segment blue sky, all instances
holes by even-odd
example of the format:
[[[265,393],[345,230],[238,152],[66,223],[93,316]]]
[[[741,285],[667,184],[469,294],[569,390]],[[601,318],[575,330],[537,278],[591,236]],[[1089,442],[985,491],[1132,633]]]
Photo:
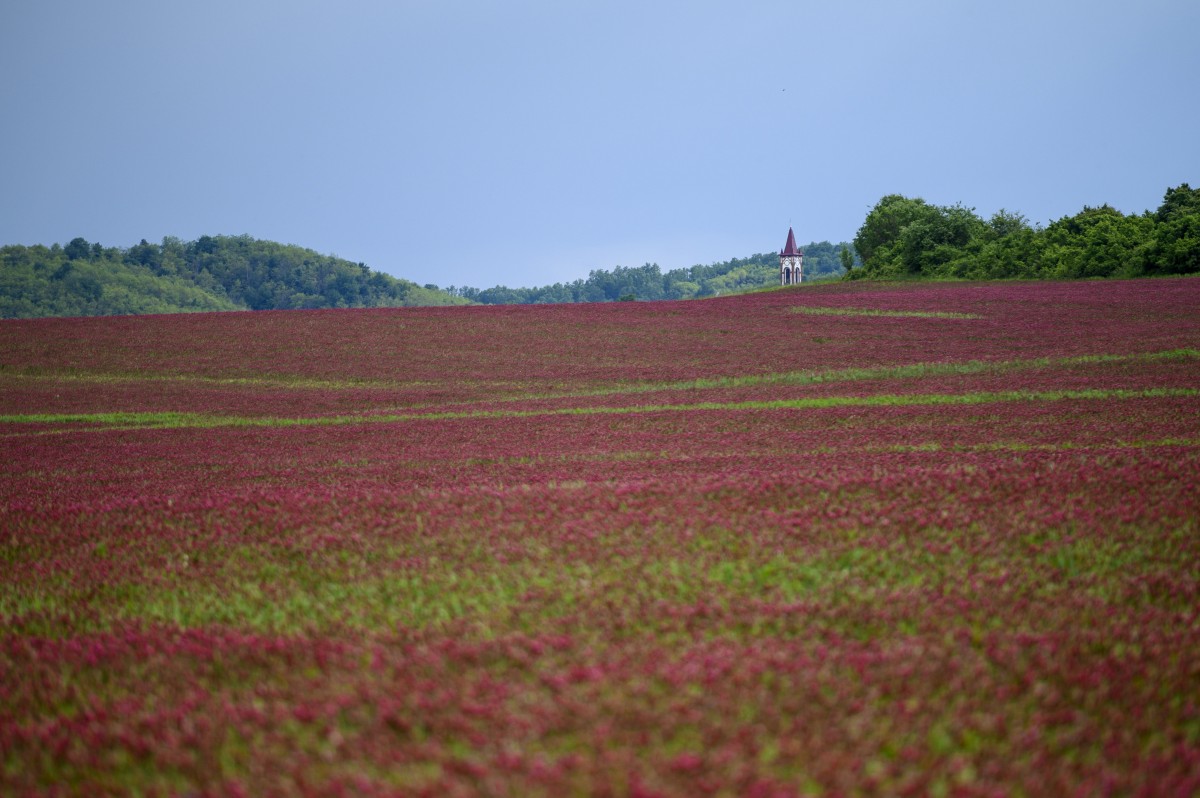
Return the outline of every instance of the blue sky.
[[[666,269],[779,250],[792,224],[799,240],[850,240],[873,203],[888,192],[970,206],[986,217],[1002,207],[1042,223],[1106,202],[1128,213],[1157,207],[1167,187],[1200,180],[1200,4],[1192,0],[1089,0],[772,2],[504,0],[203,0],[4,0],[0,16],[0,244],[64,243],[77,236],[112,246],[214,234],[243,234],[305,246],[424,284],[529,286],[586,277],[590,269],[655,262]]]

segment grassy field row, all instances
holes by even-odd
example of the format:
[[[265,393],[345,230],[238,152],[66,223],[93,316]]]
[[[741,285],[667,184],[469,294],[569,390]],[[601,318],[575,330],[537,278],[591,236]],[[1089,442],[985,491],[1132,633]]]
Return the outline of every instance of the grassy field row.
[[[981,392],[964,394],[844,396],[734,402],[707,402],[671,405],[601,406],[528,410],[453,411],[429,413],[334,416],[307,418],[237,417],[171,412],[156,413],[116,412],[112,413],[0,415],[0,424],[94,425],[120,429],[148,428],[153,429],[228,427],[268,427],[325,426],[355,424],[386,424],[417,421],[457,419],[520,418],[567,415],[617,415],[672,412],[802,410],[854,407],[897,407],[1081,400],[1124,400],[1199,396],[1200,389],[1188,388],[1137,389]]]

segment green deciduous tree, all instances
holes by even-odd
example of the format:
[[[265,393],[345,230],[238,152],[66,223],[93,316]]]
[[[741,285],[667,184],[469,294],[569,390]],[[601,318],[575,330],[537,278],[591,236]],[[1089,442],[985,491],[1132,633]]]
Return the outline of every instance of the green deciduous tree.
[[[1192,189],[1185,183],[1167,190],[1163,202],[1154,214],[1155,229],[1145,247],[1143,269],[1148,274],[1177,274],[1200,273],[1200,189]]]
[[[855,236],[853,244],[867,272],[879,271],[890,258],[890,254],[905,228],[917,221],[928,220],[938,212],[921,198],[909,198],[899,194],[890,194],[880,199],[868,214]]]
[[[71,240],[64,248],[64,253],[69,260],[77,260],[90,258],[92,251],[91,246],[87,240],[81,237],[78,237]]]
[[[852,251],[849,247],[842,247],[839,251],[839,259],[844,272],[848,274],[854,269],[854,255]]]
[[[1131,277],[1146,274],[1200,273],[1200,192],[1184,184],[1167,190],[1162,205],[1153,213],[1126,215],[1108,205],[1086,207],[1078,213],[1061,218],[1044,228],[1031,226],[1022,214],[1000,210],[985,222],[963,205],[942,207],[897,195],[885,195],[867,216],[855,239],[865,268],[851,272],[850,277],[894,278],[908,276],[972,278],[1068,278]]]

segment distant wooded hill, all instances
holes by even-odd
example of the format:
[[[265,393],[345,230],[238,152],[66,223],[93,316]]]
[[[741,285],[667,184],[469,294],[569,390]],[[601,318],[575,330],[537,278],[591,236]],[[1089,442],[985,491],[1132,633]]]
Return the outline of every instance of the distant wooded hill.
[[[369,269],[367,265],[317,253],[310,249],[242,236],[203,236],[189,243],[170,236],[157,245],[144,240],[129,249],[106,247],[77,237],[66,245],[0,246],[0,317],[83,316],[228,310],[443,305],[479,303],[498,304],[667,299],[710,296],[776,284],[779,260],[773,253],[662,273],[658,265],[592,271],[588,278],[539,288],[439,288],[434,285],[422,286]],[[829,276],[842,272],[839,255],[843,246],[820,242],[806,247],[806,275]]]
[[[529,304],[614,301],[623,299],[654,300],[701,298],[779,285],[779,256],[775,253],[764,253],[712,264],[673,269],[664,273],[657,264],[649,263],[639,267],[617,267],[612,270],[593,270],[586,279],[534,288],[510,288],[502,286],[485,289],[447,287],[449,293],[483,304]],[[832,244],[824,240],[803,246],[805,280],[835,277],[844,273],[840,252],[849,244]]]
[[[78,237],[65,246],[0,246],[0,317],[83,316],[222,310],[361,307],[467,304],[469,300],[370,270],[367,266],[299,247],[240,236],[204,236],[190,243],[168,236],[160,245],[144,241],[127,249],[105,247]]]

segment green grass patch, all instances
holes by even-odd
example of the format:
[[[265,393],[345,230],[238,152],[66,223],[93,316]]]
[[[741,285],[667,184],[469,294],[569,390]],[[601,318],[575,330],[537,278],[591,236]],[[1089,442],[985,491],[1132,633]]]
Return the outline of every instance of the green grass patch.
[[[1054,358],[1049,357],[998,361],[927,362],[900,365],[813,370],[612,385],[583,390],[532,392],[489,396],[488,403],[647,394],[658,392],[741,388],[777,385],[804,385],[896,379],[917,379],[942,376],[960,376],[1091,365],[1114,365],[1123,363],[1191,360],[1200,358],[1200,351],[1191,347],[1155,352],[1127,354],[1101,354]],[[371,388],[394,389],[423,387],[430,383],[360,380],[318,380],[284,376],[255,378],[220,378],[180,375],[91,374],[75,372],[47,373],[5,371],[0,367],[0,376],[103,383],[107,382],[158,381],[299,390],[306,389],[344,390]],[[95,423],[119,425],[122,417],[129,417],[131,426],[147,426],[156,415],[164,426],[173,426],[189,417],[196,422],[191,426],[202,426],[200,414],[178,413],[114,413],[77,414],[72,421],[69,414],[0,416],[0,422],[37,423]],[[450,402],[442,406],[469,406],[479,401]],[[511,386],[488,383],[498,391]],[[230,416],[221,426],[235,424]]]
[[[892,590],[918,587],[941,578],[940,570],[931,566],[930,561],[911,562],[890,551],[858,547],[852,547],[841,551],[831,552],[809,559],[799,559],[777,555],[765,561],[736,558],[722,561],[710,569],[709,579],[743,594],[762,597],[775,594],[787,600],[793,600],[834,588],[841,592],[857,593],[863,590]]]
[[[564,398],[618,394],[632,394],[665,391],[700,390],[752,387],[768,385],[801,385],[895,379],[915,379],[940,376],[969,375],[1088,365],[1103,365],[1139,362],[1186,360],[1200,358],[1200,349],[1177,349],[1159,352],[1124,355],[1101,354],[1058,358],[1040,358],[997,361],[930,362],[893,366],[861,367],[711,378],[671,382],[647,383],[582,392],[527,398]]]
[[[0,416],[0,423],[20,424],[25,423],[73,425],[97,425],[106,429],[325,426],[467,419],[518,418],[573,415],[623,415],[668,412],[738,411],[797,409],[812,410],[852,407],[889,407],[963,405],[1015,402],[1078,400],[1120,400],[1154,398],[1192,397],[1200,395],[1200,388],[1154,388],[1150,389],[1081,389],[1077,390],[978,392],[959,394],[885,394],[873,396],[815,397],[734,402],[705,402],[686,404],[655,404],[624,406],[596,406],[527,410],[449,411],[445,412],[288,418],[284,417],[250,417],[179,413],[19,414]]]
[[[58,425],[77,429],[81,426],[114,429],[319,426],[465,418],[483,418],[634,413],[695,410],[812,409],[852,406],[882,406],[964,404],[1008,401],[1070,399],[1116,399],[1195,395],[1195,389],[1098,390],[982,393],[949,395],[923,394],[864,397],[832,397],[732,403],[656,404],[621,407],[596,407],[525,410],[449,410],[438,412],[380,413],[315,417],[271,417],[233,416],[183,412],[157,412],[45,413],[0,415],[0,423]],[[1200,349],[1183,348],[1158,352],[1123,355],[1103,354],[1056,358],[912,364],[709,378],[683,381],[643,383],[581,391],[506,397],[491,401],[513,402],[537,399],[560,399],[647,394],[656,392],[744,388],[774,385],[800,385],[1009,372],[1035,369],[1095,365],[1114,365],[1132,362],[1180,361],[1200,358]],[[363,387],[357,383],[344,383],[341,387]],[[455,403],[469,408],[471,403]]]
[[[695,390],[731,389],[777,385],[804,385],[896,379],[917,379],[942,376],[967,376],[979,374],[998,374],[1039,369],[1094,365],[1114,365],[1133,362],[1177,361],[1200,358],[1200,350],[1185,348],[1158,352],[1121,355],[1103,354],[1053,358],[1039,358],[992,361],[928,362],[893,366],[859,367],[706,378],[666,382],[650,382],[602,387],[588,390],[516,395],[489,399],[493,402],[514,402],[536,400],[563,399]]]
[[[119,582],[81,592],[66,580],[30,589],[0,591],[0,620],[7,622],[32,614],[69,615],[77,630],[103,631],[119,620],[149,621],[185,628],[198,628],[217,624],[287,634],[318,632],[337,627],[388,630],[398,627],[428,628],[470,617],[485,626],[499,621],[532,590],[548,597],[539,608],[541,615],[566,613],[579,597],[562,587],[589,584],[593,575],[587,565],[552,562],[467,569],[437,568],[424,572],[363,572],[336,565],[318,565],[304,560],[280,561],[267,549],[240,550],[227,571],[194,575],[184,568],[152,582]]]
[[[872,317],[905,318],[971,319],[979,319],[984,317],[975,314],[951,312],[906,310],[885,310],[864,308],[809,307],[801,306],[791,308],[792,312],[808,315],[859,316]]]
[[[239,387],[306,390],[405,389],[428,387],[437,383],[426,380],[383,380],[367,378],[323,379],[284,374],[235,377],[219,377],[206,375],[138,372],[93,372],[76,368],[58,369],[35,366],[15,367],[0,363],[0,377],[95,384],[138,383],[171,383],[194,384],[221,387]]]

